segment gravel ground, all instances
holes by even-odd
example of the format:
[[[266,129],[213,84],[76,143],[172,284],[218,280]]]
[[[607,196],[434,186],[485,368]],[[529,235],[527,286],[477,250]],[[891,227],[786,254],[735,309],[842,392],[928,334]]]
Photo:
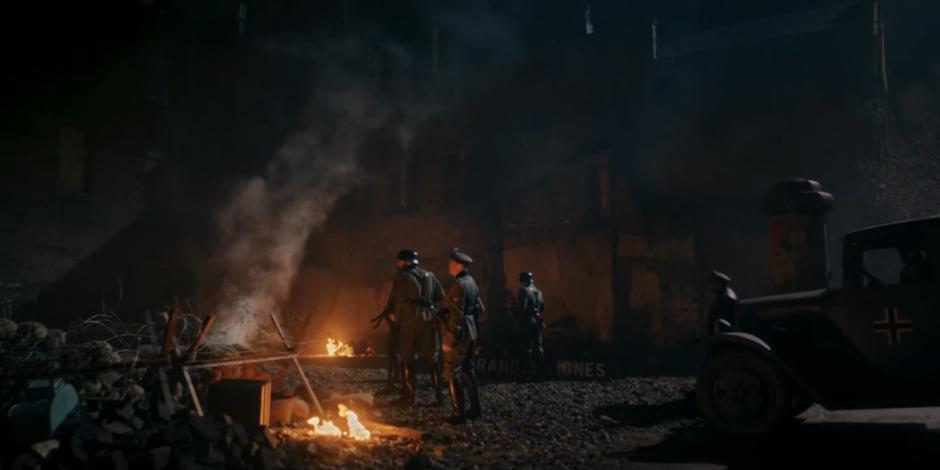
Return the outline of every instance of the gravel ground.
[[[463,425],[448,425],[441,420],[449,414],[449,406],[433,406],[433,393],[422,379],[416,407],[400,407],[392,403],[397,396],[377,396],[373,407],[361,405],[354,408],[361,418],[417,430],[423,434],[421,438],[381,437],[365,442],[311,435],[304,426],[278,428],[277,432],[286,439],[288,453],[308,451],[310,468],[535,468],[623,468],[631,465],[626,459],[635,447],[658,443],[671,429],[693,425],[695,418],[684,397],[694,385],[690,378],[661,377],[616,379],[600,382],[551,381],[535,383],[483,383],[480,389],[483,417]],[[350,369],[314,366],[308,372],[322,400],[336,394],[379,391],[383,387],[384,371],[375,369]]]

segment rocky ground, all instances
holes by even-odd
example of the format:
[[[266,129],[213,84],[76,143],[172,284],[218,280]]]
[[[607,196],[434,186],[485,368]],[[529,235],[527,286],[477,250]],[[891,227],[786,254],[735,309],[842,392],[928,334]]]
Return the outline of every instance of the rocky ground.
[[[693,469],[894,468],[935,468],[940,458],[940,408],[909,410],[870,410],[831,412],[815,406],[776,434],[758,439],[732,439],[717,433],[702,423],[687,395],[694,385],[690,378],[662,377],[615,379],[603,382],[552,381],[536,383],[491,383],[481,386],[481,400],[486,408],[483,418],[458,427],[441,422],[449,408],[433,406],[431,390],[420,390],[417,408],[393,407],[393,397],[379,397],[374,406],[360,409],[365,418],[420,431],[421,439],[379,437],[363,442],[306,436],[304,427],[285,427],[278,430],[290,442],[315,442],[324,452],[309,460],[309,468],[559,468]],[[317,367],[309,369],[311,378],[324,395],[380,390],[384,371]]]
[[[418,430],[421,439],[378,437],[366,442],[309,435],[306,425],[277,428],[278,434],[299,447],[306,447],[306,442],[314,442],[323,455],[308,461],[312,468],[475,468],[622,468],[631,464],[627,459],[636,446],[654,444],[673,429],[694,425],[696,419],[684,396],[693,388],[690,378],[661,377],[620,379],[600,382],[549,381],[534,383],[488,383],[481,386],[481,401],[484,407],[483,417],[463,425],[446,425],[442,420],[449,412],[448,406],[433,406],[433,392],[426,387],[419,391],[416,407],[401,407],[394,404],[395,396],[379,395],[373,407],[361,406],[357,410],[363,419]],[[308,372],[321,395],[379,392],[383,385],[384,371],[347,369],[328,367],[310,367]]]
[[[435,405],[426,377],[422,377],[416,407],[395,406],[396,395],[379,394],[384,385],[384,370],[353,366],[357,361],[311,361],[305,369],[329,419],[345,429],[345,419],[337,414],[339,403],[348,405],[374,434],[365,441],[316,435],[306,421],[310,413],[297,372],[288,362],[210,368],[194,374],[195,386],[205,401],[208,384],[223,378],[253,378],[271,382],[275,393],[271,412],[278,422],[266,428],[247,428],[224,415],[197,416],[174,366],[162,359],[154,362],[154,346],[130,344],[120,339],[67,344],[64,333],[33,322],[0,321],[0,469],[164,469],[203,470],[215,468],[259,469],[458,468],[733,468],[934,468],[940,457],[940,409],[828,412],[816,406],[776,434],[751,441],[720,436],[703,424],[689,398],[694,380],[686,377],[627,378],[593,381],[483,382],[481,390],[484,417],[462,425],[444,424],[449,408]],[[56,378],[55,396],[72,396],[73,406],[48,406],[45,385],[33,389],[34,379]],[[51,433],[42,431],[46,409],[68,417]],[[222,351],[226,356],[240,351]]]

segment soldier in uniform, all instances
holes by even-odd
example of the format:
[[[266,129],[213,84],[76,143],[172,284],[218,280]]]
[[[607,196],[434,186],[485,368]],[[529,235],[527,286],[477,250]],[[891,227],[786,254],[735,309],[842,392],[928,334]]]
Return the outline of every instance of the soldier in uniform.
[[[432,347],[434,342],[432,336],[432,327],[437,305],[443,299],[443,288],[434,274],[419,267],[418,253],[412,250],[401,250],[397,257],[398,274],[393,283],[393,287],[386,306],[377,318],[392,317],[397,318],[398,326],[397,349],[403,385],[401,401],[408,404],[413,404],[415,400],[416,366],[419,359],[430,365],[432,380],[435,384],[436,394],[440,397],[440,382],[437,376],[437,368],[432,365],[434,361]]]
[[[518,277],[520,287],[516,304],[516,314],[526,346],[526,353],[530,375],[535,376],[540,375],[542,371],[544,353],[542,332],[544,328],[544,321],[542,317],[545,308],[543,295],[540,290],[535,287],[533,274],[529,272],[521,272]]]
[[[398,339],[400,332],[400,324],[397,317],[390,313],[383,313],[373,319],[373,328],[377,328],[381,323],[383,319],[387,324],[389,328],[386,346],[386,352],[388,357],[386,382],[385,389],[382,393],[393,393],[395,381],[400,377],[400,359],[398,355]]]
[[[453,424],[463,423],[468,418],[473,419],[481,415],[477,382],[473,368],[473,350],[478,337],[477,332],[478,319],[482,309],[478,286],[468,271],[468,267],[473,262],[472,258],[458,249],[454,249],[449,255],[448,270],[455,280],[447,289],[440,325],[443,356],[443,378],[447,380],[453,414],[446,420]],[[465,410],[464,387],[469,396],[470,402],[469,414]]]

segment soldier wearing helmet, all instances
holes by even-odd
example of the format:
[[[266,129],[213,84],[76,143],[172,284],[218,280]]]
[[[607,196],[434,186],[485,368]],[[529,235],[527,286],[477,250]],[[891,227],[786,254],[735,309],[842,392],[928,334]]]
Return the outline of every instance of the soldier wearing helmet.
[[[395,341],[390,340],[390,358],[392,354],[392,345],[397,352],[397,361],[400,365],[403,389],[400,401],[409,404],[415,403],[416,366],[419,359],[430,366],[432,382],[435,386],[436,399],[441,402],[441,391],[436,362],[436,353],[430,345],[434,344],[433,335],[433,321],[436,316],[437,304],[443,299],[443,288],[434,274],[419,267],[418,252],[411,250],[401,250],[396,258],[398,270],[388,301],[382,312],[373,320],[388,319],[391,327],[393,322],[397,323],[397,331]],[[396,359],[390,359],[390,368],[392,363]],[[390,327],[390,338],[393,331]]]
[[[543,295],[541,291],[535,287],[533,272],[521,272],[518,277],[520,287],[516,304],[516,317],[519,324],[522,336],[526,349],[526,356],[528,363],[528,373],[535,376],[542,374],[544,352],[542,332],[544,328],[544,321],[542,317],[545,307]]]

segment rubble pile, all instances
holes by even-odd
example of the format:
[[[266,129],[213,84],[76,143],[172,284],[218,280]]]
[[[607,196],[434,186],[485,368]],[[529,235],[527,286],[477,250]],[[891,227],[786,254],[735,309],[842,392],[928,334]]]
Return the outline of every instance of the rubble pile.
[[[252,434],[248,433],[243,426],[225,418],[201,417],[190,414],[178,414],[163,420],[149,420],[146,408],[128,404],[121,408],[87,412],[75,417],[59,429],[55,438],[31,445],[28,451],[22,452],[14,458],[12,468],[81,468],[126,469],[131,467],[149,469],[175,468],[196,470],[221,467],[274,469],[282,467],[275,441],[269,435],[270,431],[262,431]]]
[[[227,378],[252,378],[271,382],[270,426],[248,426],[225,415],[199,416],[180,378],[181,369],[153,354],[161,349],[148,345],[119,349],[120,341],[92,341],[72,345],[62,330],[49,329],[40,323],[0,320],[0,375],[3,424],[0,437],[8,444],[0,448],[0,468],[31,469],[198,469],[221,468],[251,469],[312,468],[616,468],[638,446],[652,444],[675,428],[691,425],[697,419],[686,404],[693,380],[673,377],[617,379],[593,382],[489,383],[480,387],[485,416],[461,426],[443,424],[448,408],[432,405],[433,394],[423,375],[416,407],[395,406],[396,394],[383,394],[385,370],[306,365],[305,372],[326,414],[318,418],[344,424],[342,410],[353,410],[369,433],[358,441],[351,433],[339,436],[319,435],[307,420],[316,414],[299,373],[283,363],[246,363],[227,355],[225,365],[193,370],[194,388],[203,398],[209,383]]]
[[[63,330],[50,329],[38,322],[16,322],[0,318],[0,401],[4,418],[0,436],[6,443],[0,451],[0,468],[31,469],[35,468],[154,469],[171,468],[195,470],[213,468],[278,469],[313,455],[309,448],[297,449],[289,457],[287,446],[266,427],[247,428],[226,416],[197,416],[177,376],[180,372],[169,366],[169,362],[156,360],[157,347],[142,344],[132,349],[117,350],[113,343],[123,345],[119,339],[108,341],[99,340],[70,345]],[[207,380],[195,386],[203,391],[214,374],[203,374]],[[172,403],[166,404],[163,384]],[[243,372],[229,370],[228,374],[234,376]]]

